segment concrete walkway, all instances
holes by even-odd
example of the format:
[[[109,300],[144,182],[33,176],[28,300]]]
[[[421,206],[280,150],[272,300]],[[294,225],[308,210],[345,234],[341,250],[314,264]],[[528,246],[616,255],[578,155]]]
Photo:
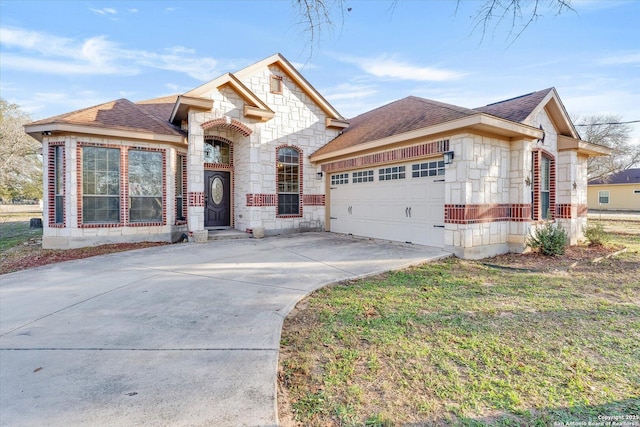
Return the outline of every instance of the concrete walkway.
[[[0,276],[0,426],[170,425],[175,426],[276,426],[276,379],[280,334],[284,317],[302,297],[321,286],[341,280],[405,267],[448,255],[438,249],[323,233],[306,233],[293,236],[164,246],[73,261]]]

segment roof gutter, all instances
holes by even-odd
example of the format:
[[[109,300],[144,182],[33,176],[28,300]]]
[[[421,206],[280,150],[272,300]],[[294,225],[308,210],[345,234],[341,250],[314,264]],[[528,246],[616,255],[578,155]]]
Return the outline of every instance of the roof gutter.
[[[166,135],[139,131],[109,128],[86,126],[73,124],[52,122],[34,125],[24,125],[25,132],[37,140],[42,142],[45,136],[49,136],[64,133],[70,133],[90,135],[98,135],[106,137],[136,139],[150,141],[178,144],[186,144],[186,137],[181,135]]]
[[[312,154],[310,160],[316,162],[320,162],[342,156],[353,155],[360,152],[380,149],[386,146],[445,133],[451,133],[456,131],[473,130],[494,134],[512,139],[518,138],[533,139],[540,139],[545,135],[543,131],[537,128],[503,119],[483,113],[479,113],[465,117],[403,133],[349,147],[335,151],[318,155]]]

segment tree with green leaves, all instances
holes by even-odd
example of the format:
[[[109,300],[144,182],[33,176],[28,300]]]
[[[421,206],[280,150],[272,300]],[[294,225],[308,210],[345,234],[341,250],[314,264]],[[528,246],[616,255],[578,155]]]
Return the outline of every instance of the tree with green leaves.
[[[0,199],[5,201],[18,199],[35,200],[42,198],[42,158],[40,154],[41,146],[39,142],[28,135],[24,131],[23,125],[31,121],[30,116],[21,110],[18,105],[9,103],[5,100],[0,98]]]
[[[609,115],[596,114],[577,118],[574,121],[582,140],[611,148],[612,155],[590,158],[588,162],[588,179],[604,178],[614,173],[634,167],[640,166],[640,145],[631,143],[631,127],[622,121],[622,117],[617,115]]]

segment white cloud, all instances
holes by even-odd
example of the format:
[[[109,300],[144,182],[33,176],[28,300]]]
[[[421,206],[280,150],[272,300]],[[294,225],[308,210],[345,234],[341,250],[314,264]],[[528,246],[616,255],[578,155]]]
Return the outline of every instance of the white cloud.
[[[19,52],[2,52],[3,67],[47,74],[97,74],[130,75],[139,73],[142,67],[153,68],[180,72],[202,81],[214,78],[219,74],[219,62],[213,58],[197,56],[195,50],[181,46],[170,47],[159,53],[140,50],[126,49],[108,40],[106,36],[96,36],[83,40],[69,39],[35,31],[11,28],[0,28],[0,45],[19,51]]]
[[[350,100],[366,98],[374,95],[379,92],[375,86],[371,85],[356,85],[345,83],[332,88],[328,88],[322,91],[325,96],[325,98],[331,102],[346,100]]]
[[[449,81],[461,79],[466,74],[461,72],[439,68],[426,66],[419,66],[404,62],[388,56],[382,55],[375,58],[341,57],[341,61],[354,64],[364,71],[379,78],[385,78],[402,80],[421,81]]]
[[[632,52],[628,53],[622,54],[606,57],[601,59],[599,63],[603,65],[626,65],[633,64],[640,65],[640,52]]]
[[[117,10],[112,8],[106,8],[98,9],[90,8],[91,11],[97,14],[105,16],[106,15],[117,15]]]

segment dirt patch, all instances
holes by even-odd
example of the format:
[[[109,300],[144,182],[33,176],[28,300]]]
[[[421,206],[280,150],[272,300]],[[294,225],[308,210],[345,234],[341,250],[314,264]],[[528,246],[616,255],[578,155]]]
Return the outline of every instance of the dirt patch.
[[[6,251],[0,255],[0,275],[59,262],[85,258],[112,253],[157,246],[169,244],[165,242],[148,242],[132,243],[110,244],[92,247],[63,250],[53,250],[41,249],[41,238],[32,238],[20,245],[14,247]]]
[[[483,264],[496,267],[515,270],[525,270],[537,272],[559,271],[591,266],[625,249],[623,246],[603,245],[591,245],[589,246],[571,246],[566,248],[565,254],[556,256],[546,256],[536,252],[532,252],[521,254],[516,254],[512,253],[501,255],[483,260]]]

